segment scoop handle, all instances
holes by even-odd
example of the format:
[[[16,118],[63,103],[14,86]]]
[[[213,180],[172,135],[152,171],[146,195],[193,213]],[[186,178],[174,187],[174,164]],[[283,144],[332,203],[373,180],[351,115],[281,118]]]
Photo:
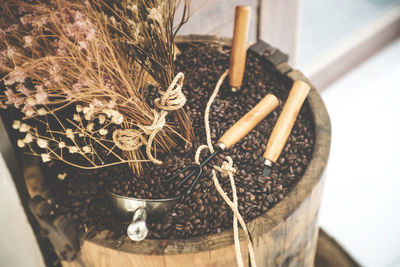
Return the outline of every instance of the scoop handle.
[[[296,80],[293,85],[286,102],[268,141],[265,153],[264,154],[264,158],[271,161],[275,163],[279,157],[293,127],[298,114],[310,90],[310,86],[306,83],[302,81]]]
[[[226,148],[229,148],[240,140],[245,136],[269,114],[279,105],[279,101],[277,97],[271,94],[268,94],[252,109],[247,113],[238,121],[231,127],[228,130],[218,141],[218,143],[222,143]]]
[[[146,223],[147,213],[147,209],[143,207],[144,208],[138,208],[134,213],[131,224],[128,226],[127,230],[127,234],[130,239],[134,241],[141,241],[145,239],[148,233],[148,229]]]
[[[230,60],[229,77],[229,85],[237,90],[241,87],[244,73],[246,59],[247,41],[248,32],[249,26],[249,21],[251,9],[249,6],[236,6],[235,11],[234,30],[232,42],[232,47]]]

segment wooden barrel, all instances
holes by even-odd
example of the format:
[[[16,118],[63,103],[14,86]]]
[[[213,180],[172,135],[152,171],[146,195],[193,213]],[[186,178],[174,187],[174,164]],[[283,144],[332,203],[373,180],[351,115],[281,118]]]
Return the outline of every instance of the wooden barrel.
[[[329,155],[331,132],[329,116],[318,92],[313,86],[307,98],[313,116],[315,127],[315,142],[311,160],[303,176],[290,192],[278,203],[264,214],[246,224],[253,239],[257,266],[313,266],[317,244],[318,230],[318,215],[324,182],[323,175]],[[108,239],[104,231],[89,239],[80,238],[80,254],[77,260],[71,262],[62,261],[63,266],[96,266],[138,266],[143,267],[164,266],[183,267],[194,266],[236,266],[236,258],[232,230],[227,230],[220,233],[181,240],[157,240],[147,239],[137,243],[124,239],[115,241]],[[278,50],[264,44],[259,47],[260,54],[269,66],[293,80],[301,80],[311,83],[298,71],[293,69],[286,63],[287,57]],[[40,175],[36,166],[31,166],[25,169],[25,177],[32,196],[41,185],[36,178]],[[231,40],[209,36],[178,36],[179,42],[217,42],[229,46]],[[240,235],[241,246],[245,264],[249,266],[247,243],[243,234]]]

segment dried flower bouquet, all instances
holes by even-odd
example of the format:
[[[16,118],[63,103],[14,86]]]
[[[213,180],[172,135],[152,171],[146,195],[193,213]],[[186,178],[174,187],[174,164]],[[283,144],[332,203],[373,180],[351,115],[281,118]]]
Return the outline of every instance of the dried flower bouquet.
[[[13,123],[13,128],[25,135],[17,141],[19,147],[27,147],[31,154],[41,157],[44,162],[54,159],[82,168],[96,168],[125,163],[129,164],[134,172],[140,173],[143,162],[163,163],[156,158],[157,149],[169,150],[179,142],[190,142],[191,126],[182,108],[186,100],[181,91],[183,79],[182,72],[174,78],[174,46],[173,39],[176,33],[173,24],[175,12],[178,4],[174,1],[106,1],[97,0],[81,1],[52,0],[48,1],[28,1],[12,0],[3,4],[0,10],[0,72],[4,87],[0,95],[0,108],[14,107],[23,112],[23,118]],[[159,97],[151,103],[146,98],[149,84],[153,84],[152,88],[158,88]],[[182,18],[177,28],[186,21],[189,5],[185,0]],[[166,118],[170,112],[174,113],[170,120]]]

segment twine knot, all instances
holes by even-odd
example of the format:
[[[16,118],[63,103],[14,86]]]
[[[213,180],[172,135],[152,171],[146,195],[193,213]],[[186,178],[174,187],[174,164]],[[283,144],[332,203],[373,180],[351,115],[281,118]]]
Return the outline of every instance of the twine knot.
[[[165,116],[169,113],[166,111],[157,112],[153,110],[154,117],[153,121],[151,125],[137,125],[138,129],[118,129],[114,131],[112,137],[114,142],[117,147],[124,151],[131,151],[136,150],[143,145],[146,145],[146,153],[150,161],[159,165],[163,162],[155,158],[154,158],[151,152],[153,141],[158,132],[163,128],[166,122]],[[147,135],[150,136],[146,139],[143,135]]]
[[[231,157],[230,156],[226,156],[227,161],[224,161],[221,166],[214,166],[214,169],[221,173],[222,178],[223,177],[227,177],[231,174],[235,174],[236,173],[236,169],[233,166],[233,161]]]
[[[118,129],[113,132],[113,133],[112,137],[115,144],[118,148],[124,151],[130,151],[138,149],[139,147],[143,145],[143,134],[141,130],[139,128],[138,130],[132,129]]]
[[[162,110],[169,110],[167,111],[177,110],[181,108],[185,105],[186,101],[186,97],[185,96],[182,92],[182,87],[184,78],[184,74],[180,71],[175,77],[171,84],[169,86],[166,91],[159,90],[159,94],[161,95],[161,98],[159,98],[155,99],[154,103],[156,107]]]
[[[142,129],[145,134],[150,135],[151,135],[160,131],[164,126],[166,122],[165,116],[169,113],[165,111],[157,112],[154,109],[153,111],[154,117],[151,125],[139,125],[139,128]]]

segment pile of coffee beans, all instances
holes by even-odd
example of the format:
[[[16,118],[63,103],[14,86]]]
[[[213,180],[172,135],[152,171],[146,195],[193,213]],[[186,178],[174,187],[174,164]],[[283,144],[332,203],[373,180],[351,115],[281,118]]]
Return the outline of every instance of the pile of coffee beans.
[[[211,170],[213,165],[221,164],[226,155],[231,156],[236,170],[235,179],[238,194],[239,210],[247,222],[265,212],[283,198],[301,177],[306,168],[311,157],[314,140],[314,131],[311,114],[307,102],[302,108],[283,152],[273,168],[271,177],[262,177],[263,155],[269,137],[284,104],[292,84],[288,78],[268,68],[258,56],[249,52],[243,84],[239,92],[233,94],[226,78],[211,108],[210,115],[211,136],[214,145],[224,132],[260,101],[267,93],[274,93],[281,101],[280,106],[258,125],[252,132],[231,148],[223,153],[205,167],[203,173],[191,194],[185,197],[166,215],[159,218],[149,218],[149,238],[184,238],[219,232],[232,227],[232,213],[216,190],[211,177]],[[157,158],[165,162],[160,166],[149,165],[142,176],[133,175],[128,166],[122,165],[93,170],[80,170],[55,162],[48,164],[45,171],[47,177],[56,182],[52,185],[61,212],[68,212],[78,224],[81,231],[108,229],[111,237],[115,238],[125,232],[127,222],[114,214],[108,200],[107,190],[121,195],[139,198],[163,198],[184,194],[192,181],[187,182],[180,190],[174,190],[174,186],[182,179],[182,174],[173,184],[165,185],[166,179],[186,166],[194,162],[194,155],[198,146],[206,143],[204,120],[204,110],[218,79],[229,66],[230,49],[219,45],[207,44],[185,44],[180,46],[181,53],[176,62],[176,72],[182,71],[185,75],[183,91],[188,101],[184,108],[192,123],[195,135],[191,146],[185,146],[184,142],[171,152],[157,152]],[[218,176],[219,180],[225,192],[232,198],[232,192],[229,179]],[[153,99],[157,97],[156,89],[148,91],[148,99]],[[66,173],[64,180],[57,179],[58,175]],[[204,150],[202,158],[207,156],[209,152]]]

